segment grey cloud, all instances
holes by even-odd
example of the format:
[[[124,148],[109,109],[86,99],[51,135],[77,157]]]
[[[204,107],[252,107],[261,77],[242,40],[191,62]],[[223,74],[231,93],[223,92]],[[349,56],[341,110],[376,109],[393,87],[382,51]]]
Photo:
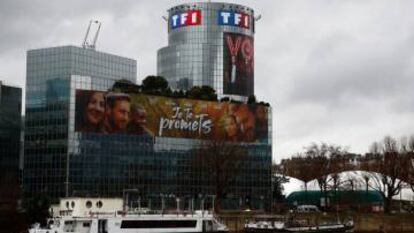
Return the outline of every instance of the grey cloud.
[[[402,135],[414,130],[414,126],[409,119],[414,119],[414,97],[411,90],[414,86],[414,42],[412,9],[414,9],[414,1],[404,0],[389,1],[385,0],[355,0],[343,1],[317,0],[309,2],[293,0],[268,1],[240,0],[228,0],[252,7],[263,18],[257,23],[255,42],[255,88],[257,97],[273,105],[273,120],[274,158],[279,160],[281,155],[288,155],[301,150],[308,143],[324,140],[351,146],[356,152],[363,152],[370,142],[380,139],[386,134]],[[112,1],[108,0],[90,1],[2,0],[0,4],[0,77],[23,86],[25,77],[25,53],[26,49],[69,44],[80,45],[90,18],[97,18],[104,22],[98,42],[98,50],[138,59],[138,79],[156,72],[156,50],[167,45],[167,25],[161,18],[171,6],[190,1],[186,0],[140,0]]]

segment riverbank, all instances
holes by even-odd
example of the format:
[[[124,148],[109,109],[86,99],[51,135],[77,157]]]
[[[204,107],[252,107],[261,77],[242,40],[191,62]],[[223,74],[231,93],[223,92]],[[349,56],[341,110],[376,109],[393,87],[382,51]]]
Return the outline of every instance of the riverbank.
[[[355,226],[354,231],[364,233],[384,232],[389,233],[414,233],[414,214],[395,214],[391,215],[379,214],[361,214],[357,213],[351,214],[342,214],[338,215],[334,214],[308,213],[310,214],[296,214],[294,218],[305,219],[312,223],[325,221],[330,219],[333,220],[337,219],[344,220],[351,218],[354,220]],[[244,212],[240,213],[232,212],[234,213],[227,212],[229,213],[221,213],[219,216],[223,223],[227,225],[231,232],[242,232],[246,221],[250,219],[260,218],[261,219],[283,219],[287,216],[281,215],[270,215],[259,213],[251,213]]]

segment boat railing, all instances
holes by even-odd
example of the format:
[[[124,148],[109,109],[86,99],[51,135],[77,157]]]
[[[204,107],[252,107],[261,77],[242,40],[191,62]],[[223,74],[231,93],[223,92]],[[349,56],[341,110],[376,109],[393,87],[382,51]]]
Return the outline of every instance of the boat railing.
[[[214,212],[211,211],[203,210],[197,210],[193,211],[187,210],[178,210],[180,211],[174,210],[157,210],[139,209],[141,210],[136,209],[135,210],[121,211],[116,211],[117,216],[136,215],[162,215],[160,216],[167,215],[187,216],[202,215],[210,215]]]

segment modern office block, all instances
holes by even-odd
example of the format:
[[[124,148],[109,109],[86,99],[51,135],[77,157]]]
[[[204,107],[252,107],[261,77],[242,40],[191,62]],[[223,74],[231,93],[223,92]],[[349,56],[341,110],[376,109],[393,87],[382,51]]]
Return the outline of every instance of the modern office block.
[[[0,209],[5,208],[14,208],[13,205],[16,205],[20,195],[19,188],[20,190],[20,179],[19,158],[20,146],[21,124],[21,114],[22,92],[21,88],[4,85],[0,80]]]
[[[91,90],[106,90],[111,87],[115,80],[128,80],[135,83],[137,73],[135,60],[100,52],[90,49],[81,48],[73,46],[56,47],[31,50],[27,52],[25,137],[23,182],[25,195],[29,197],[38,194],[44,194],[54,199],[71,195],[74,193],[73,186],[84,181],[81,174],[77,173],[82,169],[76,166],[83,166],[72,152],[78,145],[73,131],[74,97],[76,88]],[[84,160],[88,162],[88,158],[80,156]]]

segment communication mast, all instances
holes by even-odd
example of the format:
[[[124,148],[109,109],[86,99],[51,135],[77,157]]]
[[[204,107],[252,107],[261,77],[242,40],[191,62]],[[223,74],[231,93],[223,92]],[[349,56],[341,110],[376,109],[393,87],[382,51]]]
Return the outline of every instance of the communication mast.
[[[91,20],[87,29],[85,37],[83,42],[82,47],[88,49],[93,49],[93,51],[96,47],[96,44],[97,40],[100,30],[101,26],[101,22],[97,20]],[[95,34],[91,42],[87,39],[89,39],[89,35],[91,31],[91,27],[92,25],[96,25],[97,27]]]

